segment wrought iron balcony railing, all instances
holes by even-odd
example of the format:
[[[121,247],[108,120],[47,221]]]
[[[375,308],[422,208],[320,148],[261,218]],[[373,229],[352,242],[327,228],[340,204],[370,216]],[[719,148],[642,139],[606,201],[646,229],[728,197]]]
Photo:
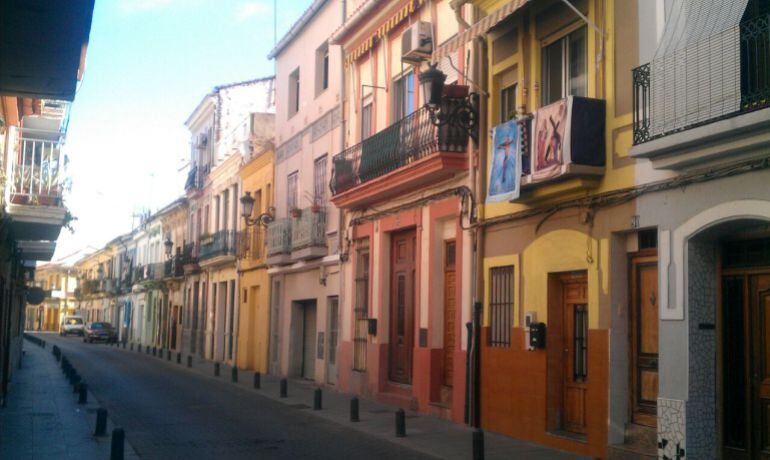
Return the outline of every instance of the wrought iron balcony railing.
[[[446,125],[439,128],[432,124],[430,113],[427,107],[423,107],[390,126],[334,156],[332,178],[330,186],[334,195],[338,194],[387,174],[439,151],[450,152],[465,152],[468,142],[468,134],[466,130],[452,125]]]
[[[240,259],[253,260],[260,260],[264,255],[265,238],[264,237],[264,229],[259,226],[251,226],[246,230],[242,231],[240,235],[239,253],[238,256]]]
[[[292,230],[292,218],[286,218],[284,219],[278,219],[271,223],[267,230],[267,255],[270,256],[281,254],[288,254],[291,252]]]
[[[207,244],[201,243],[199,260],[205,260],[219,256],[235,256],[238,245],[237,247],[237,239],[238,233],[234,230],[220,230],[212,235],[210,239],[205,243]]]
[[[198,189],[202,189],[204,185],[210,169],[208,165],[204,165],[200,166],[193,166],[188,173],[188,176],[185,183],[185,190],[188,191]]]
[[[164,262],[163,271],[163,277],[165,278],[180,277],[184,275],[183,264],[183,253],[177,253],[173,258],[169,259]]]
[[[15,204],[53,206],[62,206],[62,193],[66,184],[64,156],[61,151],[61,143],[57,140],[36,139],[21,137],[18,141],[16,151],[10,151],[7,174],[9,179],[9,185],[6,189],[6,202]]]
[[[196,265],[198,262],[199,251],[199,247],[196,243],[192,242],[184,245],[182,255],[182,265]]]
[[[744,21],[735,29],[728,29],[709,38],[707,43],[697,43],[633,69],[633,141],[635,145],[678,132],[756,110],[770,107],[770,15],[762,15]],[[718,55],[710,55],[708,60],[684,59],[704,49],[723,51]],[[739,43],[735,43],[737,35]]]
[[[310,247],[326,247],[326,212],[322,209],[315,209],[307,208],[302,210],[300,216],[294,219],[292,223],[291,240],[291,249],[295,250]]]

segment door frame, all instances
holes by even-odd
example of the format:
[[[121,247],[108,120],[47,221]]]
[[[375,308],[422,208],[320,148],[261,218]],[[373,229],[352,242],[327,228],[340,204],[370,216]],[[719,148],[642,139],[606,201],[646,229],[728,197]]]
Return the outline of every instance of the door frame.
[[[636,414],[637,373],[636,358],[637,339],[638,307],[636,296],[636,282],[637,266],[654,263],[658,269],[658,253],[657,248],[647,248],[628,254],[628,304],[629,308],[628,319],[628,381],[629,389],[628,400],[629,422],[652,427],[657,427],[657,414]],[[660,323],[660,317],[657,322]]]
[[[416,227],[412,227],[390,232],[390,242],[388,250],[388,257],[390,262],[388,270],[389,309],[388,314],[388,350],[387,373],[387,381],[392,384],[410,386],[413,382],[415,333],[417,322],[415,320],[416,312],[418,266],[417,239],[418,233]],[[393,379],[394,370],[394,339],[397,335],[396,306],[397,299],[396,290],[395,246],[394,241],[398,236],[410,234],[412,238],[412,273],[408,274],[407,282],[411,287],[411,301],[407,299],[407,305],[411,304],[411,311],[405,307],[405,327],[404,336],[407,343],[405,348],[409,356],[407,370],[407,382],[400,382]]]

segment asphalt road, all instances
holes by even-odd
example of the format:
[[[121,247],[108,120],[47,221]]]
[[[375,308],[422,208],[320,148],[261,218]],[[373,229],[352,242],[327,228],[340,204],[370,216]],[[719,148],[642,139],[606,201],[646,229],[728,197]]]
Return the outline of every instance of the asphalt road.
[[[307,409],[289,407],[248,390],[164,363],[144,354],[123,352],[107,346],[83,343],[80,338],[64,338],[50,334],[45,337],[46,341],[60,346],[89,386],[92,393],[108,411],[113,422],[125,429],[127,440],[143,459],[215,459],[264,458],[299,459],[304,458],[346,460],[353,458],[376,459],[415,459],[428,458],[421,454],[397,445],[313,416]]]

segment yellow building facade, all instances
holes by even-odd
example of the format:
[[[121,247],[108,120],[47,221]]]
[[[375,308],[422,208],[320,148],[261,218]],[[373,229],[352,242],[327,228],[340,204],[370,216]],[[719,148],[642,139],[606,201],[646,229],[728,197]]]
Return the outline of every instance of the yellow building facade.
[[[238,270],[240,293],[237,336],[237,367],[244,369],[251,369],[265,374],[268,369],[269,319],[270,282],[267,270],[265,244],[265,228],[258,223],[248,226],[242,221],[238,257]],[[244,193],[249,193],[254,200],[252,218],[256,218],[264,213],[273,214],[273,192],[274,154],[271,149],[252,157],[250,161],[241,167],[239,172]]]

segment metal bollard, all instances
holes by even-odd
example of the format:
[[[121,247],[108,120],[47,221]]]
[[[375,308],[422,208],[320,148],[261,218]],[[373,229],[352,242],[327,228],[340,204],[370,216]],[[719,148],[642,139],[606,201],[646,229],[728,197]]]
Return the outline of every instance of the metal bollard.
[[[131,341],[129,348],[130,351],[133,351],[134,347],[134,343],[132,342]]]
[[[96,425],[95,429],[94,436],[106,436],[107,420],[107,410],[103,408],[98,408],[96,414]]]
[[[261,375],[259,371],[258,371],[254,373],[253,380],[253,388],[256,389],[260,389],[261,387]]]
[[[238,381],[238,371],[237,366],[233,366],[231,370],[231,380],[233,383],[237,383]]]
[[[353,422],[358,422],[360,421],[359,416],[359,401],[357,397],[353,397],[350,401],[350,421]]]
[[[171,361],[172,357],[172,353],[171,350],[167,350],[167,361]]]
[[[81,378],[78,374],[74,373],[73,372],[71,379],[70,378],[71,383],[73,386],[73,392],[77,392],[78,390],[78,383],[79,385],[82,379]]]
[[[126,341],[122,342],[122,347],[125,351],[126,347],[126,342],[124,342]]]
[[[187,367],[190,368],[192,367],[192,356],[189,356],[188,354],[187,361]]]
[[[150,349],[149,345],[144,346],[146,347],[145,349],[145,353],[149,355],[150,353]]]
[[[472,442],[473,460],[484,460],[485,449],[484,448],[484,434],[481,429],[477,429],[473,431],[472,438]]]
[[[403,409],[398,409],[395,413],[395,432],[396,437],[406,437],[405,422],[405,413]]]
[[[288,393],[287,384],[287,379],[284,378],[280,380],[280,392],[279,394],[281,398],[286,398]]]
[[[124,460],[124,450],[125,434],[123,428],[115,428],[112,432],[111,443],[111,447],[110,460]]]
[[[83,383],[79,383],[79,391],[78,404],[87,404],[87,384]]]
[[[156,356],[157,355],[157,351],[156,347],[152,347],[152,356]]]
[[[322,408],[322,391],[319,387],[314,390],[314,393],[313,410],[321,410]]]
[[[220,365],[217,361],[217,363],[214,363],[214,376],[218,377],[220,374]]]

